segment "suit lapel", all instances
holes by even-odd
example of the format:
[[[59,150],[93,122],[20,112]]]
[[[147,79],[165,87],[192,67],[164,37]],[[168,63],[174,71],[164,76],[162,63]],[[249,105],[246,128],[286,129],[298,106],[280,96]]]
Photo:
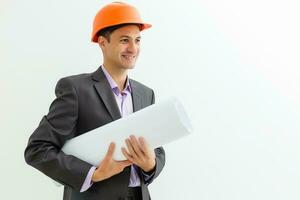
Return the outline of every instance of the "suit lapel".
[[[104,104],[107,109],[113,120],[113,121],[118,119],[121,118],[121,114],[120,112],[113,93],[109,84],[100,66],[97,71],[92,74],[92,78],[97,82],[94,85],[95,88],[98,94],[101,98]]]
[[[130,84],[132,91],[133,108],[133,112],[135,112],[141,109],[142,109],[142,99],[141,92],[139,88],[136,83],[132,80],[130,80]]]

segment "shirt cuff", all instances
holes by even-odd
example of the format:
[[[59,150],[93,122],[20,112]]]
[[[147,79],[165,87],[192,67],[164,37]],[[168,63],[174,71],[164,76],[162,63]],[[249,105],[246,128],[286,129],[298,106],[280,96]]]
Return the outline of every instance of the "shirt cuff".
[[[89,189],[92,185],[93,184],[92,180],[92,176],[94,172],[96,169],[96,167],[94,166],[92,166],[89,171],[83,184],[81,188],[80,192],[84,192]]]
[[[145,182],[147,182],[154,176],[156,167],[155,165],[155,168],[149,172],[145,172],[144,170],[141,170],[144,178]]]

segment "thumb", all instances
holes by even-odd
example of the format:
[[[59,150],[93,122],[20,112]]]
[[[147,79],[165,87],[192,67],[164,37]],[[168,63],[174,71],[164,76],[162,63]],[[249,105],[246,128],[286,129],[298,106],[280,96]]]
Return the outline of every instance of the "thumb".
[[[111,142],[109,146],[104,159],[111,159],[113,156],[115,149],[115,143],[113,142]]]
[[[124,168],[131,165],[133,163],[128,160],[123,160],[125,161],[116,161]]]

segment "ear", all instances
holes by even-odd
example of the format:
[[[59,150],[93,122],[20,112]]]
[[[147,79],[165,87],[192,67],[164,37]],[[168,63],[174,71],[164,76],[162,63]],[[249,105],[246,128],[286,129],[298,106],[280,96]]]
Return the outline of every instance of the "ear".
[[[105,47],[106,42],[107,42],[105,38],[103,36],[99,36],[98,39],[98,43],[100,47],[101,48]]]

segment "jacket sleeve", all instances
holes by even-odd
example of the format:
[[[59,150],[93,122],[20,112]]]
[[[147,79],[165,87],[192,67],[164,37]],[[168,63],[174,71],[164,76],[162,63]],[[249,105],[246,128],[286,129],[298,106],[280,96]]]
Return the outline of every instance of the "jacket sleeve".
[[[146,185],[149,185],[161,172],[165,164],[165,152],[163,148],[164,147],[159,147],[154,150],[155,152],[156,158],[156,163],[155,167],[154,172],[151,173],[151,177],[150,177],[146,180],[145,181]],[[152,92],[152,97],[151,104],[154,104],[155,102],[155,95],[153,91]],[[144,173],[146,172],[141,172]]]
[[[61,183],[79,191],[84,181],[89,170],[93,166],[73,156],[64,154],[61,150],[62,147],[67,140],[73,138],[76,134],[76,125],[78,117],[78,100],[75,88],[67,77],[58,81],[55,91],[56,98],[52,103],[49,110],[49,113],[43,117],[39,125],[30,137],[26,148],[24,154],[26,162],[51,178]]]

